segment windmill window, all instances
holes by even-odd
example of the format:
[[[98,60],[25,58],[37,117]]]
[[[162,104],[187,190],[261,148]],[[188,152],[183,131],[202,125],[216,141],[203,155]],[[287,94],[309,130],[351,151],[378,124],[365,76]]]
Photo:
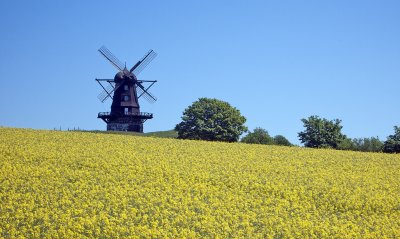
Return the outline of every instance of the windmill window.
[[[127,91],[128,91],[129,88],[128,85],[124,85],[124,90]]]
[[[129,101],[129,96],[127,95],[125,95],[123,99],[125,100],[123,101]]]
[[[129,113],[129,109],[128,108],[124,108],[124,114],[128,114]]]

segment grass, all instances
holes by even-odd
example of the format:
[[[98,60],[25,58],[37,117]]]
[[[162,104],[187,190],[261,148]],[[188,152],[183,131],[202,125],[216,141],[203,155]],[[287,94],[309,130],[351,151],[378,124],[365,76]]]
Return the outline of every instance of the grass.
[[[78,130],[78,132],[86,132],[104,134],[110,134],[121,135],[140,136],[148,137],[167,138],[176,138],[179,136],[178,135],[177,131],[173,130],[161,131],[150,132],[144,133],[133,132],[119,131],[110,131],[90,130],[86,131],[84,130],[82,131]]]

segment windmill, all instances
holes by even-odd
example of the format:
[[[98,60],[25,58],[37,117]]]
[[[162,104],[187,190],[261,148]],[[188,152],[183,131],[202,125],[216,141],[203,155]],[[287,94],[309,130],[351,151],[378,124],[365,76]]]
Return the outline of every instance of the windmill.
[[[107,123],[107,131],[126,131],[143,132],[143,123],[147,120],[153,118],[153,114],[140,111],[139,98],[145,98],[148,102],[153,103],[157,100],[155,96],[148,91],[157,81],[152,81],[138,80],[137,76],[157,55],[152,49],[129,70],[126,67],[126,63],[124,66],[104,45],[98,50],[118,71],[118,72],[113,79],[95,79],[104,90],[98,95],[99,101],[104,102],[108,99],[112,99],[111,112],[102,112],[98,113],[98,117]]]

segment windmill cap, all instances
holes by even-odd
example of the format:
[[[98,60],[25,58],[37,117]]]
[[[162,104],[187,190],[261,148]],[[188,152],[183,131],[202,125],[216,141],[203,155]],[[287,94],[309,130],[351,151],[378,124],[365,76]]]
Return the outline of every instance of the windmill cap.
[[[136,81],[136,77],[130,72],[126,68],[122,71],[118,72],[115,76],[115,81],[124,80],[125,80],[125,78],[129,77],[135,79]]]

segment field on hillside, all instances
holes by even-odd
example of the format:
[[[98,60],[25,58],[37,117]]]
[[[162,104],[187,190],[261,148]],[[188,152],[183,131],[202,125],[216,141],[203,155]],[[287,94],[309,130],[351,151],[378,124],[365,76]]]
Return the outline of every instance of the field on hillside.
[[[284,147],[192,141],[121,135],[74,132],[41,131],[6,128],[0,128],[0,238],[236,238],[400,238],[400,155],[305,149],[296,147]]]

